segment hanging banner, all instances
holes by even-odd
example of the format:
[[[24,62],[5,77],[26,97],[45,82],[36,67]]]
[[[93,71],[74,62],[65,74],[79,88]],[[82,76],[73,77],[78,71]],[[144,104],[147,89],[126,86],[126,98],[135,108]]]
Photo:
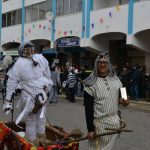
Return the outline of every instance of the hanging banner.
[[[69,37],[65,38],[62,38],[57,40],[57,47],[67,47],[80,46],[80,38],[76,37]]]

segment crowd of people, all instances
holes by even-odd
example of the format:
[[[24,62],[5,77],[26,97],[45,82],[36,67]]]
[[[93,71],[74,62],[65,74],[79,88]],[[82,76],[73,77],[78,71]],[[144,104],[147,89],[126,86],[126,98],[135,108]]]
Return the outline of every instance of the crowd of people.
[[[131,66],[130,65],[129,63],[126,63],[123,67],[120,73],[117,71],[119,77],[124,87],[126,87],[128,95],[129,97],[130,95],[130,99],[138,101],[141,100],[149,100],[150,98],[150,76],[148,72],[146,72],[146,68],[145,66],[141,66],[137,64],[135,64]]]
[[[124,87],[126,87],[127,93],[131,100],[139,101],[140,100],[149,100],[150,98],[150,75],[147,71],[146,73],[146,68],[145,66],[141,66],[136,64],[131,66],[128,62],[120,69],[117,68],[117,65],[114,66],[114,69],[117,75],[121,81]],[[66,95],[66,99],[67,99],[71,102],[75,102],[75,96],[83,96],[83,90],[84,86],[83,85],[83,81],[88,77],[91,72],[92,71],[88,72],[86,66],[82,66],[80,70],[80,72],[76,67],[76,65],[67,65],[64,67],[56,67],[56,69],[55,71],[59,73],[55,76],[59,76],[59,83],[57,84],[59,88],[58,92],[56,93],[60,94],[64,92]]]
[[[55,77],[55,81],[57,78],[57,94],[64,94],[66,95],[66,99],[70,102],[74,103],[75,101],[75,97],[78,96],[83,96],[83,91],[84,89],[83,82],[85,79],[91,72],[89,72],[86,70],[86,66],[81,67],[80,72],[78,69],[76,66],[77,65],[70,65],[68,62],[64,68],[64,66],[62,67],[55,66],[55,70],[56,72]]]

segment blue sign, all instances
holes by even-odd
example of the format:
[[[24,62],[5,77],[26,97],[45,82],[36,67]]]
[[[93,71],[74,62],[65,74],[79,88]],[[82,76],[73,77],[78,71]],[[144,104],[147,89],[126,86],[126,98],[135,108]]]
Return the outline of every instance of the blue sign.
[[[70,37],[68,38],[62,38],[58,40],[57,41],[57,47],[69,47],[80,46],[80,39],[77,37]]]

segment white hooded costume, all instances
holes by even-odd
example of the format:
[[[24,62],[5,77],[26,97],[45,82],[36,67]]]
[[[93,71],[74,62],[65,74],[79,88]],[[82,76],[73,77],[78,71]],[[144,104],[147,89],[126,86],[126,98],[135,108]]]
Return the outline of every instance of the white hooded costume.
[[[6,92],[6,96],[5,100],[10,101],[13,93],[14,93],[16,88],[18,84],[18,82],[21,87],[21,96],[22,104],[25,106],[20,117],[25,117],[26,129],[26,136],[30,141],[34,141],[36,138],[37,134],[44,134],[45,132],[45,116],[41,114],[42,110],[44,115],[45,107],[45,103],[47,98],[46,95],[45,91],[43,90],[45,87],[48,88],[52,86],[53,84],[52,80],[50,78],[50,72],[47,60],[40,54],[34,54],[32,58],[37,62],[37,66],[33,64],[33,60],[30,58],[20,56],[13,66],[8,72],[7,75],[9,76],[7,84]],[[39,94],[42,93],[44,98],[43,99],[43,107],[36,113],[38,114],[33,114],[32,112],[35,102],[35,96]],[[26,46],[24,44],[22,47]],[[19,123],[20,120],[16,122]]]

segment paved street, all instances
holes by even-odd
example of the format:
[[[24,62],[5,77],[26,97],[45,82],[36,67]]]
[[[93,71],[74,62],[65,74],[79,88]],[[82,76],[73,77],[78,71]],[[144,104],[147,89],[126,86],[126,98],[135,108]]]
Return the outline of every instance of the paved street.
[[[132,129],[135,131],[132,133],[126,133],[122,134],[120,138],[117,142],[113,150],[150,150],[150,127],[149,129],[150,123],[150,111],[147,109],[146,111],[138,108],[137,110],[135,106],[134,107],[122,108],[121,107],[122,113],[122,115],[124,119],[127,123],[128,124],[127,128]],[[56,104],[47,104],[47,116],[52,125],[55,125],[63,127],[65,131],[70,132],[74,129],[80,128],[79,129],[86,134],[86,127],[84,114],[84,110],[83,103],[82,99],[78,99],[76,103],[70,103],[67,101],[61,96],[58,103]],[[4,114],[0,108],[0,120],[10,120],[10,115],[8,116],[4,115]],[[80,142],[80,150],[87,150],[87,141],[82,141],[84,142]],[[17,118],[16,117],[20,111],[21,110],[16,110],[15,113],[15,117],[13,118]],[[0,105],[2,109],[2,101],[0,101]]]

